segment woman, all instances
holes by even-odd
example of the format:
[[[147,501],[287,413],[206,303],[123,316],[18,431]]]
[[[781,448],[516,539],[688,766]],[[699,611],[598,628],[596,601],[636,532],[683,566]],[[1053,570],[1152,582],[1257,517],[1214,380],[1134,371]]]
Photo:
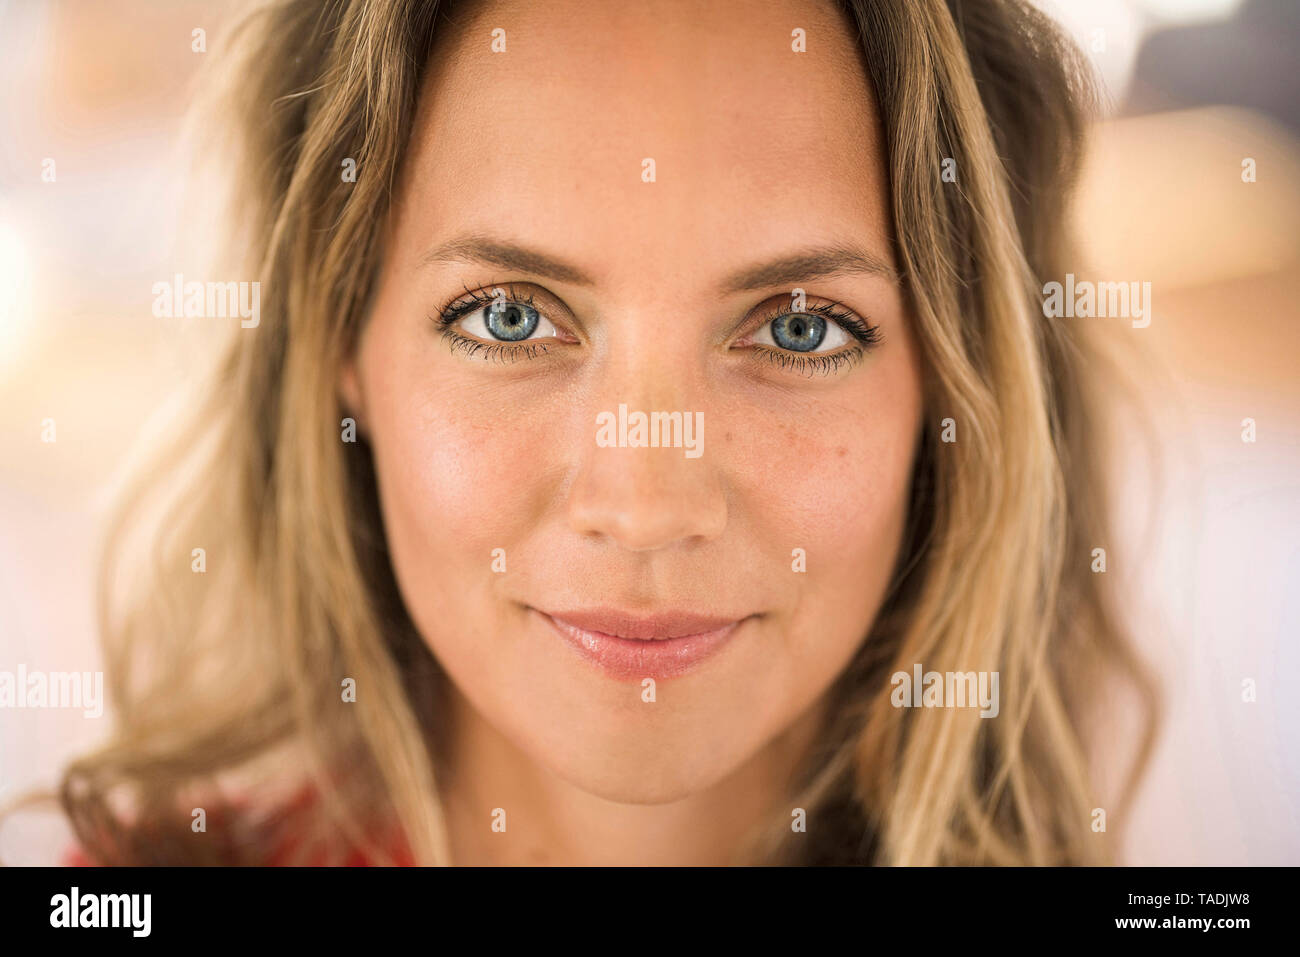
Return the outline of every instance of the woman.
[[[1091,551],[1106,544],[1093,395],[1103,380],[1083,323],[1044,318],[1039,289],[1067,271],[1063,219],[1087,101],[1083,65],[1042,14],[1015,0],[889,0],[616,4],[282,0],[257,7],[233,34],[222,114],[233,122],[243,277],[260,282],[261,323],[239,331],[195,424],[122,516],[109,584],[166,488],[154,578],[103,590],[116,739],[68,769],[61,798],[88,859],[105,862],[730,863],[1092,863],[1112,859],[1089,772],[1088,721],[1116,681],[1152,693],[1109,608]]]

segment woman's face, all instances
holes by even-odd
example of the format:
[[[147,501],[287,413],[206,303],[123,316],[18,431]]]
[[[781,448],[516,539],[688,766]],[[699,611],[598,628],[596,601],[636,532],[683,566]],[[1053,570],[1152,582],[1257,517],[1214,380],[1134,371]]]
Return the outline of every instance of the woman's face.
[[[398,194],[373,312],[340,386],[373,448],[393,569],[411,616],[458,689],[456,727],[479,722],[538,765],[592,794],[633,803],[665,802],[704,790],[775,747],[815,706],[860,645],[879,607],[899,549],[921,412],[919,364],[891,249],[887,177],[876,108],[850,30],[828,2],[591,4],[575,0],[545,4],[489,3],[443,31],[431,65]]]

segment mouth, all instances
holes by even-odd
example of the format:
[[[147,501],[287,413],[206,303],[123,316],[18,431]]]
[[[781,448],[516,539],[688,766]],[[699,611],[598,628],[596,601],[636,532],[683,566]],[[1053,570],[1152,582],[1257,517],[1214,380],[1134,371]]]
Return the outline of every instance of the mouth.
[[[716,652],[729,640],[748,617],[736,618],[701,615],[683,611],[671,611],[650,615],[638,615],[611,609],[596,609],[547,612],[535,609],[561,638],[584,658],[611,676],[624,680],[673,677],[687,673]]]

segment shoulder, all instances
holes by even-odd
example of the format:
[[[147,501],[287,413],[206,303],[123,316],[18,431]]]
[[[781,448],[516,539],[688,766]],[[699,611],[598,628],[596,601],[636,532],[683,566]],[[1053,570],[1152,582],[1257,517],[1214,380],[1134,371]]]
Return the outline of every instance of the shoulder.
[[[318,793],[308,785],[299,791],[278,810],[272,829],[275,838],[265,862],[265,866],[339,866],[356,867],[377,866],[384,862],[373,859],[365,850],[320,837],[323,821]],[[371,836],[371,843],[384,849],[393,863],[398,866],[414,866],[414,860],[407,843],[387,830],[376,829]],[[336,829],[328,828],[328,833],[337,834]]]
[[[255,813],[255,802],[243,799],[223,805],[208,815],[208,825],[231,845],[214,860],[192,860],[187,863],[252,864],[256,866],[374,866],[379,863],[361,849],[345,845],[321,835],[337,832],[324,826],[317,792],[311,786],[305,786],[266,812]],[[415,863],[405,841],[383,837],[377,832],[373,841],[384,848],[398,866],[411,866]],[[65,867],[95,867],[107,862],[94,860],[78,842],[63,851],[58,865]]]
[[[59,866],[66,867],[92,867],[98,865],[88,857],[79,845],[75,844],[65,850],[59,860]]]

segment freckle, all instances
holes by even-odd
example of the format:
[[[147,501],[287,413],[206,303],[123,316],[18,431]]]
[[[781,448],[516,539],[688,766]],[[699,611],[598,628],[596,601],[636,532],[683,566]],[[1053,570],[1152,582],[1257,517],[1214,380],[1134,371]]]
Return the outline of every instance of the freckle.
[[[847,449],[844,447],[838,447],[837,453],[839,457],[844,457],[847,453]]]
[[[732,439],[732,434],[728,431],[725,435],[725,440],[729,443]]]

